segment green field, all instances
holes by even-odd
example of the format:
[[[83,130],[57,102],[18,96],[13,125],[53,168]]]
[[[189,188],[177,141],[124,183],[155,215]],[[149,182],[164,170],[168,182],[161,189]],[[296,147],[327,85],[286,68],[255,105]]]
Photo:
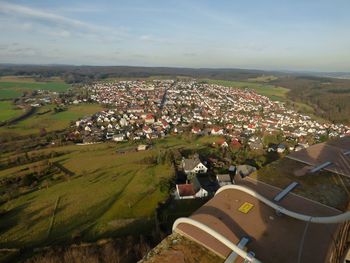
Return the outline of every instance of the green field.
[[[3,99],[11,99],[19,97],[24,93],[19,89],[10,89],[2,88],[0,84],[0,97],[1,101]]]
[[[133,151],[124,153],[117,153],[116,149],[126,149],[135,148],[137,144],[127,143],[118,144],[108,143],[82,146],[74,145],[51,148],[29,152],[28,155],[54,152],[64,154],[49,160],[58,162],[75,174],[69,178],[62,176],[50,181],[49,187],[33,191],[24,192],[16,198],[0,206],[0,211],[8,211],[1,216],[0,227],[1,231],[0,240],[0,247],[36,246],[55,242],[70,241],[77,233],[87,240],[93,240],[112,235],[118,235],[118,232],[128,227],[127,234],[138,233],[139,229],[130,227],[137,220],[153,220],[154,211],[160,201],[164,200],[168,195],[167,191],[162,191],[159,184],[162,178],[170,178],[174,176],[174,170],[169,161],[164,161],[158,164],[147,161],[151,156],[155,158],[168,149],[183,148],[200,150],[206,146],[206,140],[191,138],[173,137],[157,140],[152,149],[140,152]],[[35,167],[39,162],[33,162],[0,171],[0,178],[18,176],[23,176],[29,167]],[[49,234],[48,230],[58,196],[59,200],[55,214],[53,228]],[[9,155],[0,158],[0,162],[6,161]]]
[[[0,80],[0,99],[9,99],[18,97],[22,95],[24,91],[39,90],[45,90],[52,91],[61,92],[65,91],[71,87],[70,85],[63,82],[58,79],[53,79],[49,81],[43,82],[38,82],[31,78],[19,77],[2,77]]]
[[[289,90],[285,88],[273,86],[272,85],[256,83],[246,82],[233,81],[225,80],[220,80],[206,79],[207,80],[204,80],[210,84],[215,84],[224,86],[237,88],[244,89],[244,88],[251,89],[255,90],[258,94],[266,96],[273,100],[285,101],[286,100],[286,96]]]
[[[247,81],[252,82],[264,82],[264,83],[272,81],[278,79],[278,77],[271,75],[262,75],[260,76],[259,76],[255,78],[251,78],[247,79]]]
[[[78,105],[73,105],[69,106],[67,110],[62,112],[56,113],[54,111],[54,105],[47,105],[42,107],[37,110],[37,112],[25,119],[13,125],[4,127],[0,127],[0,134],[24,135],[35,134],[39,134],[40,129],[45,128],[48,132],[52,131],[65,129],[69,126],[70,122],[78,119],[87,115],[90,115],[99,111],[103,109],[101,105],[95,104],[82,104]]]
[[[0,101],[0,122],[3,121],[11,119],[20,116],[22,113],[23,115],[23,110],[19,109],[18,109],[9,101]]]

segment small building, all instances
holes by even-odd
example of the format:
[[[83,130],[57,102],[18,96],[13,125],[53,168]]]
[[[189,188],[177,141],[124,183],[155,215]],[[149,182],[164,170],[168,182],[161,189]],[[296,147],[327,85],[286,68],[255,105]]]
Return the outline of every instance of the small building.
[[[239,175],[243,178],[250,175],[252,173],[256,171],[257,169],[255,167],[248,165],[238,165],[236,169],[236,175]]]
[[[175,192],[176,199],[192,199],[196,197],[195,194],[196,194],[192,183],[188,184],[176,184],[176,194]]]
[[[210,178],[209,176],[205,175],[198,175],[194,177],[193,176],[192,182],[194,186],[194,189],[196,193],[196,197],[201,198],[206,197],[209,195],[214,195],[215,193],[219,188],[220,187],[216,179]]]
[[[232,124],[227,124],[226,127],[227,130],[232,130],[234,127],[234,125]]]
[[[278,145],[276,144],[269,144],[267,151],[270,152],[277,152]]]
[[[143,128],[143,132],[146,134],[151,134],[152,133],[152,129],[149,127],[145,125]]]
[[[232,180],[230,175],[228,174],[218,174],[217,173],[216,178],[220,187],[227,185],[231,185],[233,184],[233,180]]]
[[[138,151],[143,151],[147,149],[149,147],[146,145],[141,144],[143,145],[138,145],[137,150]]]
[[[223,135],[223,129],[218,127],[213,127],[211,130],[211,134],[214,135]]]
[[[183,158],[182,163],[182,167],[185,173],[187,174],[191,174],[206,173],[208,169],[200,160],[198,155],[195,155],[191,158],[187,159]]]
[[[145,123],[148,124],[153,124],[155,121],[155,119],[153,115],[151,114],[147,114],[145,118]]]
[[[195,134],[199,134],[201,131],[201,129],[197,127],[193,127],[191,130],[192,133]]]
[[[277,147],[277,152],[279,153],[283,153],[286,149],[286,145],[285,145],[281,143],[281,145],[280,143]]]
[[[228,170],[229,172],[230,173],[235,174],[236,172],[236,167],[232,165],[231,165]]]
[[[229,147],[228,146],[228,145],[226,141],[224,140],[226,139],[222,139],[217,141],[217,145],[223,148]]]
[[[118,142],[120,142],[124,140],[124,135],[122,134],[115,134],[117,135],[113,135],[113,138],[112,136],[113,141]]]

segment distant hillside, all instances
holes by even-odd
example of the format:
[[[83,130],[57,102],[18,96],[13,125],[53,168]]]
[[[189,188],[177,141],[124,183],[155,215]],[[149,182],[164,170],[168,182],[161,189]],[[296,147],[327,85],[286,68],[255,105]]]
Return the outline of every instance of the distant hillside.
[[[44,77],[59,76],[63,77],[67,83],[71,83],[115,77],[139,77],[141,78],[153,76],[187,76],[197,78],[209,78],[229,80],[245,80],[251,78],[255,78],[264,74],[272,74],[272,72],[267,72],[260,70],[236,69],[217,69],[201,68],[197,69],[193,68],[181,68],[159,67],[142,67],[120,66],[84,66],[50,65],[18,65],[0,64],[0,76],[11,75],[36,75]]]
[[[303,76],[284,76],[270,82],[268,83],[287,88],[289,89],[288,96],[291,100],[305,103],[313,107],[317,115],[336,123],[341,123],[350,124],[350,80],[346,79],[338,79],[325,77]]]

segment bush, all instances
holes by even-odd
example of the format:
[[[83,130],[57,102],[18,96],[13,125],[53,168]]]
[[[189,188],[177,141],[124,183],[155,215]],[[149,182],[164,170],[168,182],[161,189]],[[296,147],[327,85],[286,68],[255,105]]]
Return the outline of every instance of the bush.
[[[37,179],[33,174],[27,174],[22,178],[21,183],[21,185],[24,186],[31,186],[35,181],[36,183]]]

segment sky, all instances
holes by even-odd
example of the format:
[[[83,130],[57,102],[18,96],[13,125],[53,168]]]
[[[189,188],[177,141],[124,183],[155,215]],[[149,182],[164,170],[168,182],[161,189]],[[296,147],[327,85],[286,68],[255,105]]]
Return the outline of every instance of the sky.
[[[350,71],[350,0],[227,0],[143,0],[115,1],[63,0],[58,1],[44,0],[0,0],[0,63],[51,64],[156,66],[208,68],[246,68],[271,70]]]

